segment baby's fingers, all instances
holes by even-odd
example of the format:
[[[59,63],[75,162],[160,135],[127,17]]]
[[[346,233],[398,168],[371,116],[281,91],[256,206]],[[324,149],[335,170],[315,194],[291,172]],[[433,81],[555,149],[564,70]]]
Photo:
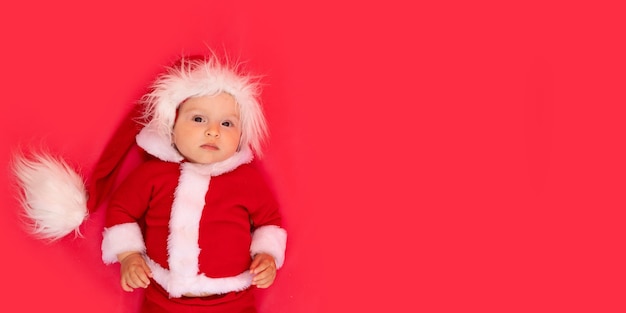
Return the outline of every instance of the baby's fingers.
[[[148,277],[152,277],[152,272],[148,265],[144,262],[142,262],[142,268],[143,272],[146,277],[146,280]],[[148,282],[149,284],[149,280],[148,278]]]
[[[257,274],[267,270],[270,266],[269,262],[258,262],[255,266],[254,263],[251,267],[251,273],[253,274]]]
[[[259,269],[260,264],[261,266],[262,260],[261,258],[254,258],[250,266],[250,271],[254,274],[261,271],[263,269]]]
[[[271,266],[271,263],[269,266],[255,274],[252,280],[252,284],[258,286],[256,287],[265,288],[270,286],[273,282],[275,278],[277,273],[275,267]]]
[[[273,283],[275,276],[270,273],[262,272],[254,277],[252,283],[252,284],[257,286],[259,288],[266,288],[270,286]]]
[[[132,268],[124,277],[122,287],[127,291],[131,291],[135,288],[145,288],[149,285],[150,281],[147,275],[144,271],[138,269]],[[124,285],[128,286],[128,289],[124,288]]]
[[[251,264],[250,269],[251,273],[256,274],[269,269],[273,267],[275,271],[275,264],[274,259],[270,256],[266,254],[258,254],[253,260]]]
[[[146,273],[142,270],[137,270],[136,272],[132,273],[131,274],[131,278],[133,283],[132,287],[136,288],[138,287],[145,288],[149,285],[150,281]]]
[[[129,286],[124,278],[122,278],[121,281],[121,286],[124,291],[128,292],[132,292],[134,289]]]

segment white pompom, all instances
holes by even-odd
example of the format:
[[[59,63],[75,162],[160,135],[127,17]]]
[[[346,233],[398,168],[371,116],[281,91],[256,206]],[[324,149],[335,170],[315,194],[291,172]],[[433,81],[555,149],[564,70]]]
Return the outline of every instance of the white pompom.
[[[88,215],[87,202],[87,193],[82,177],[63,160],[44,153],[39,153],[27,158],[23,155],[19,155],[14,158],[13,170],[21,191],[19,198],[32,233],[37,237],[54,241],[59,239],[74,231],[76,235],[80,236],[79,227]]]

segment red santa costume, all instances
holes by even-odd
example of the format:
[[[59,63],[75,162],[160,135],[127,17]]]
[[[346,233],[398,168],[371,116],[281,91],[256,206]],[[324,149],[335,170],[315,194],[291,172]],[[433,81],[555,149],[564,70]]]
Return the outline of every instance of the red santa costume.
[[[132,251],[141,251],[153,274],[152,282],[146,290],[142,312],[255,312],[254,301],[250,288],[252,276],[249,272],[252,256],[261,252],[273,255],[278,269],[283,265],[287,233],[281,226],[281,218],[276,200],[253,161],[254,155],[259,153],[262,140],[266,132],[262,110],[257,99],[257,86],[250,77],[237,74],[233,69],[222,65],[214,58],[200,60],[184,60],[177,66],[171,68],[157,79],[151,91],[144,99],[146,121],[136,137],[136,144],[154,158],[141,164],[128,175],[114,192],[108,205],[102,245],[102,260],[108,264],[117,262],[117,254]],[[32,159],[17,159],[15,171],[24,191],[22,202],[33,223],[34,233],[44,238],[57,239],[78,228],[88,213],[87,207],[95,207],[112,188],[110,181],[118,174],[121,161],[128,151],[127,143],[121,147],[113,140],[101,158],[102,163],[94,172],[90,200],[78,175],[60,159],[44,155]],[[172,144],[171,133],[179,105],[189,98],[216,94],[221,92],[231,94],[238,105],[242,127],[241,143],[237,152],[226,160],[210,164],[188,163]],[[36,181],[50,178],[56,179],[56,190],[45,190]],[[184,294],[214,294],[207,297],[185,297]],[[58,204],[51,211],[50,203]]]

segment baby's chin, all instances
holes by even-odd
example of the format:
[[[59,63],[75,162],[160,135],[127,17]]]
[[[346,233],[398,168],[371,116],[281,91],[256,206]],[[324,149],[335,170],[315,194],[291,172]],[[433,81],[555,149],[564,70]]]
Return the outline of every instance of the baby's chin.
[[[234,155],[234,152],[233,154],[223,155],[222,154],[218,155],[204,155],[187,158],[186,159],[190,162],[198,164],[206,164],[204,165],[212,164],[224,161],[228,159]]]

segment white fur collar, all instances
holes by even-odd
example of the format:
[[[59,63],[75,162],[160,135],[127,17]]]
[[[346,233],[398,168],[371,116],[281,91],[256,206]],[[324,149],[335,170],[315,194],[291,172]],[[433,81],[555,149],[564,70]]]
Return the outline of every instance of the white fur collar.
[[[163,135],[158,132],[157,129],[150,124],[143,128],[136,137],[136,141],[139,146],[147,152],[152,155],[163,161],[178,163],[182,161],[185,158],[175,149],[171,143],[171,138],[164,138]]]

